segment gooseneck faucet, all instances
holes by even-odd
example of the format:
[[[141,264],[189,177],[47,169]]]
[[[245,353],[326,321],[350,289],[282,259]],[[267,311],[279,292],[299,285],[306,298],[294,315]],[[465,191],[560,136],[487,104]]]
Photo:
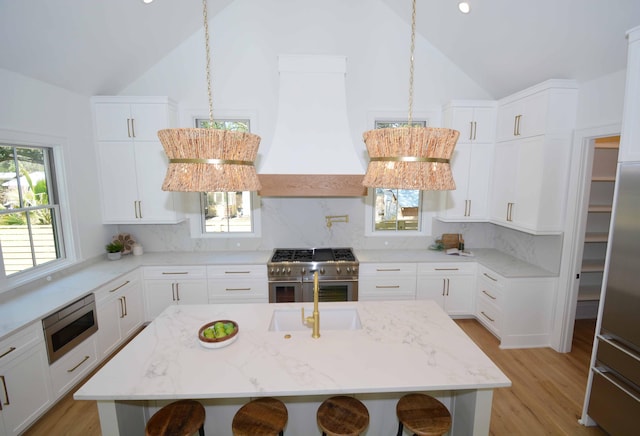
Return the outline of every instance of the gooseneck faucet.
[[[308,326],[310,325],[312,328],[312,338],[319,338],[320,336],[319,328],[320,322],[320,317],[318,307],[319,293],[318,270],[314,270],[314,305],[313,312],[312,316],[305,318],[304,313],[304,308],[302,308],[302,315],[303,323]]]

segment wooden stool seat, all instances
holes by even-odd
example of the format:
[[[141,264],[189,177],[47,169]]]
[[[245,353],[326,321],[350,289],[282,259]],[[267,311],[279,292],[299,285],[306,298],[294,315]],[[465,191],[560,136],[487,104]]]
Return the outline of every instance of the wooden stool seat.
[[[438,400],[428,395],[415,393],[403,396],[397,403],[396,411],[399,422],[398,436],[402,435],[403,426],[418,436],[439,436],[444,434],[450,429],[451,423],[451,415],[447,408]]]
[[[286,407],[283,402],[274,398],[266,397],[256,399],[242,406],[235,415],[232,422],[232,431],[234,436],[252,436],[283,435],[288,419],[288,412]]]
[[[355,398],[347,396],[335,396],[329,398],[322,403],[318,409],[317,414],[317,420],[319,427],[323,430],[323,435],[334,436],[356,436],[363,432],[367,427],[369,423],[369,414],[365,405]]]
[[[205,419],[205,409],[199,402],[192,400],[180,400],[163,407],[150,418],[145,427],[145,436],[192,436],[197,430],[201,436],[205,436],[203,427]]]

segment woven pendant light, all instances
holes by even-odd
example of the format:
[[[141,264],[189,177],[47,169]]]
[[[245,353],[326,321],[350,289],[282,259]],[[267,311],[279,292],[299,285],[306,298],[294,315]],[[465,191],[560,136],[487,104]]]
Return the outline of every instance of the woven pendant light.
[[[214,129],[213,104],[211,85],[209,37],[207,11],[207,0],[203,0],[203,11],[205,35],[206,65],[209,106],[209,128],[180,128],[159,130],[158,136],[169,159],[169,165],[162,188],[166,191],[197,192],[205,192],[258,191],[261,187],[254,165],[260,140],[259,136],[254,134],[218,129]]]
[[[416,0],[413,1],[410,60],[409,113],[407,127],[376,129],[366,132],[362,135],[371,159],[362,183],[367,187],[414,190],[454,190],[455,186],[450,167],[450,161],[459,135],[458,131],[445,128],[417,127],[413,126],[412,112],[413,108],[413,91],[415,34]]]

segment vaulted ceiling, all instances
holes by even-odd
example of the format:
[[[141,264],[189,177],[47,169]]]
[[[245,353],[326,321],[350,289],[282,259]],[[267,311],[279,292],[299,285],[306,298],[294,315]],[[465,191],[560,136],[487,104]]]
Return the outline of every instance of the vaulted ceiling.
[[[457,0],[417,0],[417,30],[490,94],[498,98],[550,78],[570,78],[582,82],[621,70],[626,66],[626,31],[640,24],[640,0],[470,0],[472,11],[465,16],[457,10]],[[201,0],[156,0],[150,5],[143,4],[142,0],[0,0],[0,67],[86,95],[117,93],[156,63],[202,26]],[[411,0],[381,0],[405,22],[410,23]],[[235,0],[209,0],[209,14],[213,16]]]

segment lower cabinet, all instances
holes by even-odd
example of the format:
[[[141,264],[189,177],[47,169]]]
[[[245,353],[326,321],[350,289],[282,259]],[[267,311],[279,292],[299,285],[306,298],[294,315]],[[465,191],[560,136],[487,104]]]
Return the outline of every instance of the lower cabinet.
[[[415,299],[416,295],[416,263],[366,263],[359,265],[358,296],[359,300],[363,301],[384,300],[408,300]]]
[[[107,357],[123,342],[127,339],[142,325],[144,318],[144,306],[142,289],[139,270],[128,274],[101,287],[95,292],[98,322],[99,328],[97,333],[98,343],[98,358],[102,359]]]
[[[533,277],[521,278],[506,278],[486,267],[478,264],[478,272],[476,292],[476,318],[496,336],[501,340],[501,348],[520,348],[549,346],[553,317],[553,302],[556,290],[557,282],[556,278],[551,277],[537,278]]]
[[[54,400],[50,383],[49,367],[41,323],[37,321],[24,329],[0,341],[0,436],[11,436],[19,434],[24,430],[41,414],[51,405]]]
[[[210,304],[221,303],[241,303],[246,302],[267,303],[269,298],[268,293],[268,278],[266,265],[216,265],[207,267],[208,289],[208,301]]]
[[[144,282],[145,306],[146,320],[151,321],[170,305],[181,304],[208,304],[208,298],[206,271],[206,266],[173,266],[171,267],[144,267],[143,272]]]
[[[430,299],[436,301],[450,316],[473,316],[475,312],[474,305],[476,273],[476,262],[460,263],[424,263],[418,264],[417,271],[416,299]]]
[[[55,397],[59,398],[81,381],[98,362],[97,349],[97,339],[95,334],[87,339],[49,366],[52,386]]]

